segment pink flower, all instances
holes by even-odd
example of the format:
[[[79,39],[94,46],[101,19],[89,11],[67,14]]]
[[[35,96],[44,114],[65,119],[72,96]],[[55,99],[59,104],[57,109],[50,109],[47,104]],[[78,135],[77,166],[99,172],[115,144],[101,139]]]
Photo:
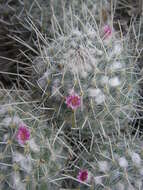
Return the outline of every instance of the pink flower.
[[[66,98],[66,102],[65,102],[69,108],[70,107],[72,110],[76,110],[79,106],[80,108],[81,103],[80,96],[74,93],[73,93],[67,97]]]
[[[26,142],[27,141],[30,139],[30,132],[28,128],[26,126],[22,125],[21,125],[18,130],[17,135],[17,139],[19,143],[19,144],[24,145]]]
[[[82,182],[88,182],[89,175],[87,170],[82,170],[80,171],[79,172],[79,173],[77,177],[78,180]]]
[[[112,30],[110,26],[109,25],[105,25],[103,29],[104,31],[104,39],[105,39],[111,36],[112,32]]]

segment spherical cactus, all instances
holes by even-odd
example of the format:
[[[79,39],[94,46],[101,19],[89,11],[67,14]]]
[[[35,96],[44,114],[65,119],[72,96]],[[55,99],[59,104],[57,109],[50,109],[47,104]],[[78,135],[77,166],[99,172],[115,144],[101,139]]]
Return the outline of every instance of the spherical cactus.
[[[52,122],[48,122],[48,118],[46,118],[43,112],[39,110],[38,105],[33,101],[31,99],[27,92],[23,91],[8,92],[5,91],[1,91],[0,98],[0,118],[1,122],[0,139],[0,177],[2,189],[13,189],[17,190],[36,189],[59,189],[61,181],[59,179],[62,173],[67,157],[68,153],[65,140],[62,134],[62,128],[59,132],[54,128],[54,124]]]
[[[113,22],[114,18],[110,14],[110,6],[109,1],[105,0],[73,0],[69,1],[63,0],[52,0],[48,1],[42,0],[35,1],[31,0],[22,2],[24,1],[9,1],[0,5],[3,11],[0,15],[0,21],[4,26],[0,31],[0,41],[2,45],[0,49],[0,65],[2,65],[2,74],[9,73],[20,77],[26,81],[25,85],[26,89],[17,89],[15,84],[12,89],[0,89],[0,119],[1,123],[0,132],[0,189],[31,190],[62,190],[62,188],[75,188],[95,190],[126,190],[143,189],[143,184],[142,180],[143,172],[143,147],[142,136],[139,140],[137,132],[134,137],[131,136],[132,128],[130,124],[135,118],[140,119],[139,113],[143,108],[137,103],[141,97],[139,93],[139,82],[140,82],[137,62],[142,50],[138,50],[139,41],[137,42],[135,53],[134,42],[130,36],[130,31],[124,36],[119,23],[120,31],[115,30]],[[136,26],[132,29],[137,41],[140,38],[141,22],[140,23],[138,35],[135,34]],[[23,57],[19,57],[18,48]],[[13,67],[13,61],[15,61],[15,67]],[[17,42],[23,45],[18,46]],[[21,87],[18,80],[18,87]],[[1,59],[6,60],[6,64]]]
[[[79,184],[80,189],[101,189],[99,190],[105,189],[120,190],[131,189],[135,190],[136,189],[142,189],[143,187],[142,177],[143,173],[143,151],[142,147],[143,143],[142,139],[135,137],[126,136],[122,134],[120,135],[115,135],[109,138],[103,139],[105,138],[94,138],[91,149],[84,149],[85,145],[81,141],[78,145],[82,144],[84,146],[80,146],[79,152],[79,156],[76,163],[74,162],[77,173],[72,176]],[[71,176],[69,172],[68,176]]]
[[[57,31],[58,35],[51,42],[44,45],[40,52],[41,54],[33,62],[33,67],[36,71],[37,83],[42,90],[43,95],[45,98],[45,105],[52,105],[57,113],[56,115],[61,122],[66,121],[68,126],[87,129],[86,134],[90,125],[95,134],[102,130],[106,133],[110,133],[111,129],[116,128],[117,130],[124,129],[128,126],[128,122],[134,119],[136,112],[136,105],[139,97],[138,92],[138,81],[136,67],[134,58],[131,55],[132,51],[129,47],[129,39],[128,35],[123,37],[120,32],[115,31],[111,22],[108,21],[100,27],[96,21],[96,17],[88,12],[88,8],[83,10],[86,11],[87,17],[82,18],[77,15],[71,15],[71,19],[65,21],[65,27],[61,32]],[[74,104],[76,104],[77,96],[80,100],[80,104],[77,109],[75,109],[67,104],[67,100],[71,95],[74,98],[70,101]]]

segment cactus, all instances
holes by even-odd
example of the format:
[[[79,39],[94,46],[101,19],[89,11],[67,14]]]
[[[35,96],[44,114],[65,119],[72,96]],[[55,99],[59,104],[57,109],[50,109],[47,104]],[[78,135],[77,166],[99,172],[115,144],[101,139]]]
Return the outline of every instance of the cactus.
[[[45,105],[52,105],[57,113],[56,116],[60,124],[64,119],[67,123],[67,126],[85,129],[85,134],[88,134],[89,128],[91,126],[93,131],[96,135],[100,130],[109,133],[111,129],[124,130],[128,127],[128,122],[133,120],[136,114],[136,106],[139,98],[138,91],[138,69],[132,56],[132,50],[129,46],[128,43],[130,39],[128,35],[124,37],[118,32],[113,29],[112,23],[108,22],[101,27],[98,26],[94,16],[90,14],[86,8],[83,10],[86,11],[87,17],[83,20],[76,15],[75,14],[71,20],[66,20],[64,24],[65,28],[56,36],[51,43],[46,43],[41,50],[41,54],[33,62],[33,67],[36,72],[33,75],[37,80],[38,85],[42,91]],[[80,98],[81,103],[80,108],[73,110],[68,107],[65,102],[67,97],[76,93]]]
[[[0,133],[0,189],[31,190],[57,190],[69,188],[97,190],[99,189],[126,190],[142,189],[143,160],[142,135],[139,139],[137,131],[133,137],[131,122],[141,118],[142,108],[139,104],[141,97],[139,90],[139,84],[141,80],[137,60],[141,53],[142,49],[138,50],[140,46],[138,41],[141,30],[141,21],[139,24],[139,31],[137,36],[135,32],[136,27],[133,27],[133,33],[129,33],[123,35],[122,31],[117,31],[114,27],[112,15],[110,17],[110,5],[108,1],[104,0],[100,1],[96,0],[70,0],[72,1],[61,0],[59,5],[59,0],[51,0],[47,2],[43,0],[15,1],[11,0],[0,4],[4,8],[2,15],[0,12],[0,21],[4,26],[0,31],[1,36],[0,41],[4,44],[0,49],[0,55],[16,60],[16,64],[25,63],[25,58],[22,56],[19,63],[17,52],[18,47],[29,62],[26,62],[26,67],[18,67],[8,63],[0,62],[2,66],[3,71],[15,73],[17,76],[28,77],[23,79],[27,82],[23,86],[19,85],[15,85],[10,89],[0,89],[0,118],[1,122]],[[5,51],[7,47],[12,50],[12,55]],[[25,52],[23,45],[29,50]],[[132,41],[131,34],[135,36]],[[23,44],[18,46],[17,42]],[[19,75],[26,72],[26,75]]]
[[[57,132],[54,128],[54,124],[50,123],[51,118],[46,118],[44,114],[39,110],[38,105],[36,107],[37,102],[32,101],[28,92],[15,90],[17,91],[11,91],[1,90],[0,99],[1,126],[0,131],[0,171],[1,189],[13,189],[17,190],[40,189],[59,189],[60,185],[60,180],[58,180],[64,168],[68,153],[65,140],[62,134],[62,129]]]
[[[34,1],[35,0],[25,1],[11,1],[5,0],[0,3],[0,11],[1,9],[0,18],[0,22],[2,25],[0,32],[1,37],[0,41],[2,45],[0,48],[0,62],[2,69],[0,76],[4,81],[9,83],[17,75],[16,79],[21,79],[17,76],[21,75],[27,79],[29,74],[31,71],[31,65],[27,57],[31,56],[30,54],[34,55],[37,54],[37,49],[33,50],[36,48],[34,42],[36,37],[34,34],[33,28],[27,24],[29,23],[28,18],[32,19],[36,26],[41,32],[49,37],[53,37],[54,33],[54,29],[56,21],[55,20],[56,16],[58,17],[61,25],[63,24],[63,7],[65,3],[68,8],[70,3],[66,3],[64,0],[60,5],[57,0],[45,2],[44,0]],[[73,6],[75,4],[76,10],[77,8],[76,2],[72,1]],[[30,48],[27,53],[27,47]],[[26,71],[26,75],[22,74],[25,73]]]
[[[73,0],[69,1],[62,0],[61,3],[60,12],[57,12],[55,4],[56,4],[56,0],[54,0],[52,4],[52,15],[51,20],[52,26],[51,30],[53,38],[54,37],[60,37],[58,36],[62,33],[65,34],[65,32],[71,30],[71,27],[75,27],[76,28],[80,27],[80,24],[85,24],[85,25],[89,22],[90,22],[91,17],[94,18],[96,18],[96,22],[100,23],[101,24],[103,22],[107,22],[108,17],[109,19],[109,14],[111,11],[110,3],[106,0],[99,1],[97,0],[81,0],[77,1]],[[70,22],[70,26],[69,28],[69,24]],[[88,19],[89,17],[89,21]],[[80,21],[81,19],[81,23]]]
[[[73,175],[72,173],[66,174],[67,178],[71,178],[75,180],[78,187],[82,190],[86,189],[86,190],[90,189],[99,190],[106,189],[111,190],[127,190],[131,189],[133,190],[142,189],[143,187],[142,177],[143,173],[143,155],[142,142],[143,144],[142,138],[134,137],[129,136],[131,135],[125,135],[121,134],[119,135],[114,135],[111,137],[104,138],[102,135],[100,138],[93,138],[91,144],[92,144],[91,149],[86,149],[86,143],[80,141],[78,145],[78,153],[76,161],[74,161],[74,167],[73,169],[74,173]],[[73,166],[73,164],[71,162],[70,164]],[[78,180],[78,185],[77,183]]]

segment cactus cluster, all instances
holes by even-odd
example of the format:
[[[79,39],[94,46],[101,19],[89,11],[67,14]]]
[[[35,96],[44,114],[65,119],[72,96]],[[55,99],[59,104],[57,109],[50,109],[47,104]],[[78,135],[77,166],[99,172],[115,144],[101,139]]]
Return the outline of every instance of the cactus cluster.
[[[7,91],[3,90],[0,94],[0,114],[1,112],[0,118],[1,122],[0,133],[0,173],[1,189],[13,189],[17,190],[34,189],[57,189],[61,186],[58,180],[57,180],[60,176],[64,167],[67,158],[68,150],[66,146],[66,142],[63,137],[62,130],[59,132],[57,132],[53,125],[48,122],[49,118],[46,118],[44,114],[39,109],[35,102],[31,100],[29,95],[24,91]]]
[[[89,122],[95,134],[99,132],[99,130],[103,130],[108,133],[111,129],[116,128],[117,130],[124,129],[128,126],[128,122],[133,120],[136,115],[136,108],[135,108],[139,98],[138,91],[138,79],[137,75],[138,70],[136,65],[135,60],[132,56],[132,50],[130,50],[128,43],[130,39],[128,36],[123,37],[121,33],[114,30],[112,23],[109,22],[105,23],[100,27],[97,23],[93,15],[88,12],[88,8],[84,8],[88,17],[83,19],[77,15],[71,16],[71,20],[65,21],[65,28],[58,33],[52,41],[44,45],[41,49],[40,54],[33,62],[33,66],[34,74],[37,78],[37,83],[40,88],[42,93],[46,100],[45,103],[45,107],[50,102],[52,102],[53,107],[58,113],[58,119],[67,121],[67,123],[71,128],[73,123],[78,128],[88,128]],[[66,105],[66,97],[76,94],[80,97],[81,103],[78,109],[74,110],[74,114]]]
[[[142,48],[139,42],[142,30],[142,20],[135,26],[131,25],[128,31],[123,34],[120,23],[118,23],[120,30],[115,29],[114,20],[114,12],[115,4],[107,0],[73,0],[69,1],[63,0],[51,0],[7,1],[0,3],[0,8],[4,6],[3,13],[0,13],[0,20],[6,28],[0,29],[0,40],[3,44],[0,48],[0,65],[2,65],[2,72],[13,73],[24,81],[24,83],[12,83],[8,88],[4,88],[5,84],[1,83],[0,92],[0,189],[5,190],[59,190],[73,188],[83,190],[139,190],[143,189],[143,147],[142,133],[138,134],[138,130],[134,131],[133,124],[135,119],[140,120],[142,111],[142,105],[139,105],[142,99],[139,88],[142,80],[138,60],[142,52]],[[16,57],[6,51],[7,47],[16,53]],[[11,61],[6,64],[1,60],[4,53],[5,60]],[[12,62],[16,63],[14,68]],[[18,42],[22,45],[17,46]],[[20,49],[20,54],[17,53]]]
[[[74,164],[75,165],[75,169],[77,173],[73,177],[80,182],[80,189],[90,189],[99,190],[103,189],[114,190],[138,190],[143,188],[143,183],[142,179],[143,171],[143,143],[142,138],[140,139],[136,137],[132,137],[129,135],[113,135],[112,137],[106,138],[102,137],[98,138],[94,138],[94,141],[90,150],[87,150],[80,146],[79,151],[80,153],[78,158]]]

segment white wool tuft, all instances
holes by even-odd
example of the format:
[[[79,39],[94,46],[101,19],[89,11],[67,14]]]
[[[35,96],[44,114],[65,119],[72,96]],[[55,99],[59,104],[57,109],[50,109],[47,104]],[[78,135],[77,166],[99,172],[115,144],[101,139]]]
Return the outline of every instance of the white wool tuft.
[[[12,175],[14,184],[17,185],[20,181],[20,177],[19,173],[15,173]]]
[[[119,161],[118,159],[120,167],[125,168],[129,167],[128,166],[128,162],[125,157],[121,157],[120,159],[119,157]]]
[[[85,79],[86,77],[87,79],[88,73],[87,72],[83,70],[80,75],[81,75],[81,77]]]
[[[9,112],[7,111],[12,110],[12,107],[9,105],[4,106],[6,105],[0,105],[0,114],[6,114],[6,112]]]
[[[87,26],[87,31],[86,31],[88,36],[90,37],[88,38],[95,38],[96,36],[96,32],[93,27],[89,26]]]
[[[21,168],[26,172],[29,173],[32,171],[32,166],[31,157],[30,156],[26,156],[20,163]]]
[[[140,175],[143,176],[143,168],[142,166],[139,170]]]
[[[114,77],[110,79],[109,80],[109,84],[111,87],[115,87],[120,85],[120,81],[118,77]]]
[[[24,171],[28,173],[30,173],[32,169],[32,165],[31,158],[30,156],[25,156],[17,152],[14,152],[13,155],[13,162],[15,162],[19,163],[19,164]]]
[[[109,165],[107,161],[99,161],[98,163],[99,169],[101,172],[105,172],[109,171]]]
[[[46,79],[48,79],[50,73],[48,69],[47,70],[44,74],[43,77]]]
[[[110,67],[111,70],[114,71],[115,71],[122,68],[123,66],[121,62],[117,61],[115,61]]]
[[[131,153],[132,162],[137,166],[139,166],[141,164],[141,160],[140,155],[134,152]]]
[[[2,120],[2,124],[7,127],[11,124],[11,119],[12,121],[11,117],[6,117],[6,118]]]
[[[107,76],[102,76],[101,80],[101,84],[106,85],[104,84],[108,84],[109,80],[109,77]]]
[[[12,176],[13,181],[13,185],[15,189],[16,190],[26,190],[26,184],[21,182],[21,181],[19,173],[14,173]]]
[[[97,89],[93,88],[90,88],[89,90],[88,88],[88,93],[90,97],[94,97],[98,96],[101,92],[101,91],[98,87]]]
[[[21,162],[24,158],[24,157],[21,153],[17,152],[14,152],[13,155],[13,162]]]
[[[92,88],[88,89],[89,98],[90,97],[94,97],[95,98],[95,102],[98,104],[100,104],[104,102],[105,100],[105,96],[99,88],[95,89],[96,88]]]
[[[99,177],[94,177],[95,184],[98,184],[96,185],[101,184],[102,184],[102,179],[99,175]]]
[[[3,142],[6,142],[8,139],[10,135],[11,134],[8,133],[4,134],[3,138]]]
[[[36,153],[40,151],[40,148],[39,147],[35,142],[34,138],[33,138],[28,141],[30,142],[28,142],[31,150]]]
[[[73,30],[72,33],[74,35],[78,37],[80,37],[82,34],[82,32],[77,29],[79,28],[77,28]]]
[[[141,179],[137,179],[135,182],[138,188],[139,186],[140,188],[139,189],[142,187],[143,183]]]
[[[109,61],[115,56],[119,56],[121,53],[123,49],[121,43],[119,42],[115,42],[114,46],[113,47],[112,51],[109,51],[108,53],[107,60]]]
[[[113,55],[120,55],[122,51],[123,47],[122,49],[122,46],[120,42],[116,42],[114,45],[113,49],[113,53],[112,51]]]
[[[11,124],[19,125],[20,124],[24,124],[22,120],[17,116],[13,116],[15,117],[5,117],[7,118],[3,119],[2,124],[7,127]]]
[[[99,96],[95,97],[95,100],[97,104],[100,104],[104,102],[105,100],[105,95],[101,93]]]
[[[91,183],[92,178],[93,176],[91,172],[89,171],[88,170],[88,174],[87,178],[86,183]]]
[[[96,50],[92,50],[92,48],[90,48],[90,49],[83,46],[80,46],[78,49],[78,50],[70,48],[67,53],[64,55],[62,56],[65,58],[66,62],[66,64],[65,64],[67,68],[65,68],[75,75],[79,75],[80,77],[85,78],[89,75],[87,74],[92,71],[96,64],[96,59],[94,54]]]

